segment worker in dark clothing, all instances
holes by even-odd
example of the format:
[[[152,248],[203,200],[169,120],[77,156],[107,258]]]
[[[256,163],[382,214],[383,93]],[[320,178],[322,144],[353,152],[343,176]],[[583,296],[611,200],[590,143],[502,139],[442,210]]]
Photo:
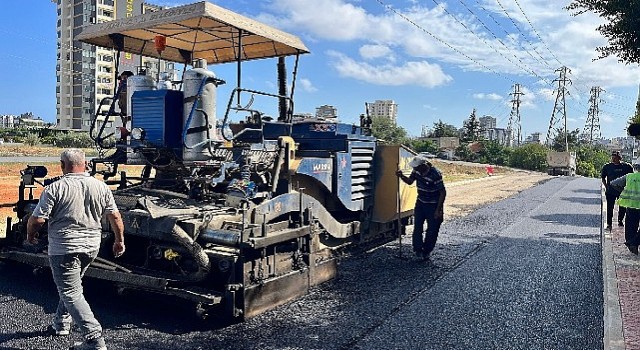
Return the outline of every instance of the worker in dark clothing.
[[[396,171],[396,175],[406,183],[410,185],[416,182],[417,184],[418,195],[414,211],[414,229],[412,237],[413,250],[416,256],[421,259],[425,260],[429,259],[430,254],[435,247],[440,227],[443,221],[443,208],[446,195],[446,190],[441,173],[425,158],[417,155],[409,164],[414,169],[409,176],[405,176],[401,170]],[[425,220],[427,223],[427,229],[424,233],[424,226]]]
[[[631,253],[639,255],[638,247],[640,243],[640,234],[639,230],[640,224],[640,158],[633,163],[633,168],[636,172],[632,174],[628,174],[611,181],[610,186],[617,190],[621,193],[618,200],[618,206],[626,208],[625,227],[625,244]]]
[[[611,230],[612,226],[613,211],[616,199],[620,196],[620,192],[615,188],[610,185],[611,181],[627,174],[633,173],[633,169],[631,165],[622,161],[622,158],[619,151],[614,151],[611,155],[611,162],[603,166],[601,173],[602,182],[606,190],[605,194],[607,207],[607,230]],[[624,226],[623,222],[626,210],[623,206],[619,206],[618,211],[618,226]]]

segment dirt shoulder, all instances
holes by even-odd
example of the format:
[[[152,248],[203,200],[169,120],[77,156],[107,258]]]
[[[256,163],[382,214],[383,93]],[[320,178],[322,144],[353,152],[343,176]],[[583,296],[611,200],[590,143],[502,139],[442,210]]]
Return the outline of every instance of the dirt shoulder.
[[[465,216],[480,207],[512,196],[520,192],[552,178],[551,176],[539,172],[517,171],[513,171],[494,176],[465,181],[457,181],[446,184],[447,190],[447,196],[445,202],[445,220],[450,220],[459,217]]]

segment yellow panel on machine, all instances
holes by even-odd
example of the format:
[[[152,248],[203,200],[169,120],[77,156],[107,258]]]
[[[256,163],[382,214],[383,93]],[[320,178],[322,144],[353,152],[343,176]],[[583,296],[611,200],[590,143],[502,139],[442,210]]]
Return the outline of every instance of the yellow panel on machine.
[[[412,151],[405,147],[400,145],[379,145],[376,154],[375,165],[376,163],[376,178],[374,199],[374,208],[373,221],[378,222],[388,222],[398,218],[398,212],[401,218],[407,217],[413,215],[413,211],[417,195],[417,189],[415,184],[409,185],[400,180],[395,174],[397,170],[401,170],[408,176],[412,169],[408,164],[415,155]]]

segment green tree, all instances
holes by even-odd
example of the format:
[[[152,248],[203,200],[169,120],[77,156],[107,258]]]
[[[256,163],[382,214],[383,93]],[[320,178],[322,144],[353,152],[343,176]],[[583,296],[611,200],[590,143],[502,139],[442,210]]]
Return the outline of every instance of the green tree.
[[[587,177],[596,177],[599,175],[599,171],[597,171],[592,163],[588,162],[581,161],[577,161],[576,164],[576,174],[581,175]]]
[[[479,140],[481,132],[482,132],[480,122],[476,116],[476,109],[474,108],[469,118],[464,122],[463,129],[463,140],[467,142],[471,141],[472,142]]]
[[[30,146],[36,146],[41,144],[40,138],[38,134],[36,133],[30,133],[26,135],[23,142]]]
[[[513,149],[502,145],[496,141],[483,140],[479,142],[482,144],[482,148],[478,154],[478,161],[481,163],[501,165],[507,165]]]
[[[436,154],[438,150],[437,146],[432,142],[427,140],[415,139],[413,139],[409,141],[409,145],[414,151],[419,153],[422,152],[427,152],[431,153]]]
[[[598,31],[608,39],[608,45],[595,48],[600,54],[599,58],[617,55],[620,61],[627,63],[640,63],[640,26],[640,2],[636,1],[622,0],[573,0],[567,8],[575,16],[588,12],[594,12],[607,21],[598,27]]]
[[[476,156],[469,148],[467,144],[462,144],[456,148],[454,154],[458,159],[465,161],[471,162],[475,162],[476,160]]]
[[[601,146],[585,144],[580,146],[576,150],[576,173],[583,176],[590,177],[599,177],[601,168],[610,161],[610,153]]]
[[[567,133],[567,142],[569,150],[574,150],[579,147],[579,138],[580,130],[576,129]],[[562,152],[566,150],[565,143],[565,137],[563,131],[559,131],[554,138],[551,148],[556,151]]]
[[[373,116],[372,119],[371,133],[380,141],[384,143],[391,144],[403,144],[408,143],[407,132],[405,129],[395,124],[390,118],[381,116]]]
[[[458,137],[458,132],[457,128],[453,125],[444,123],[441,119],[439,121],[434,123],[433,130],[430,132],[429,137]]]
[[[95,142],[89,137],[88,133],[84,132],[64,132],[60,134],[48,139],[50,144],[63,148],[90,148],[95,146]]]
[[[509,159],[509,166],[516,168],[532,170],[546,172],[547,165],[546,162],[546,157],[548,150],[545,146],[537,143],[530,143],[513,149]]]

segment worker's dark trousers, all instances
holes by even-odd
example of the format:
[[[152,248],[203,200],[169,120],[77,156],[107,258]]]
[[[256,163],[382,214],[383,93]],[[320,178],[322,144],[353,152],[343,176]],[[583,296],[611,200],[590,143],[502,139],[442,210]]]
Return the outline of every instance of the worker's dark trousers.
[[[414,217],[415,221],[413,234],[412,238],[413,248],[415,252],[423,252],[423,254],[430,254],[434,248],[437,240],[440,227],[443,221],[443,218],[437,219],[435,217],[435,212],[437,207],[437,203],[424,203],[417,201],[414,212]],[[426,220],[427,226],[426,233],[424,230],[424,224]]]
[[[625,244],[628,246],[638,246],[640,243],[640,236],[638,232],[638,229],[640,225],[640,209],[631,208],[627,208],[626,216],[625,221]]]
[[[619,193],[612,194],[608,193],[606,193],[607,213],[607,226],[611,227],[612,225],[613,212],[616,199],[618,199],[619,195]],[[624,220],[625,216],[626,208],[622,207],[619,207],[618,214],[618,221],[621,222]]]

